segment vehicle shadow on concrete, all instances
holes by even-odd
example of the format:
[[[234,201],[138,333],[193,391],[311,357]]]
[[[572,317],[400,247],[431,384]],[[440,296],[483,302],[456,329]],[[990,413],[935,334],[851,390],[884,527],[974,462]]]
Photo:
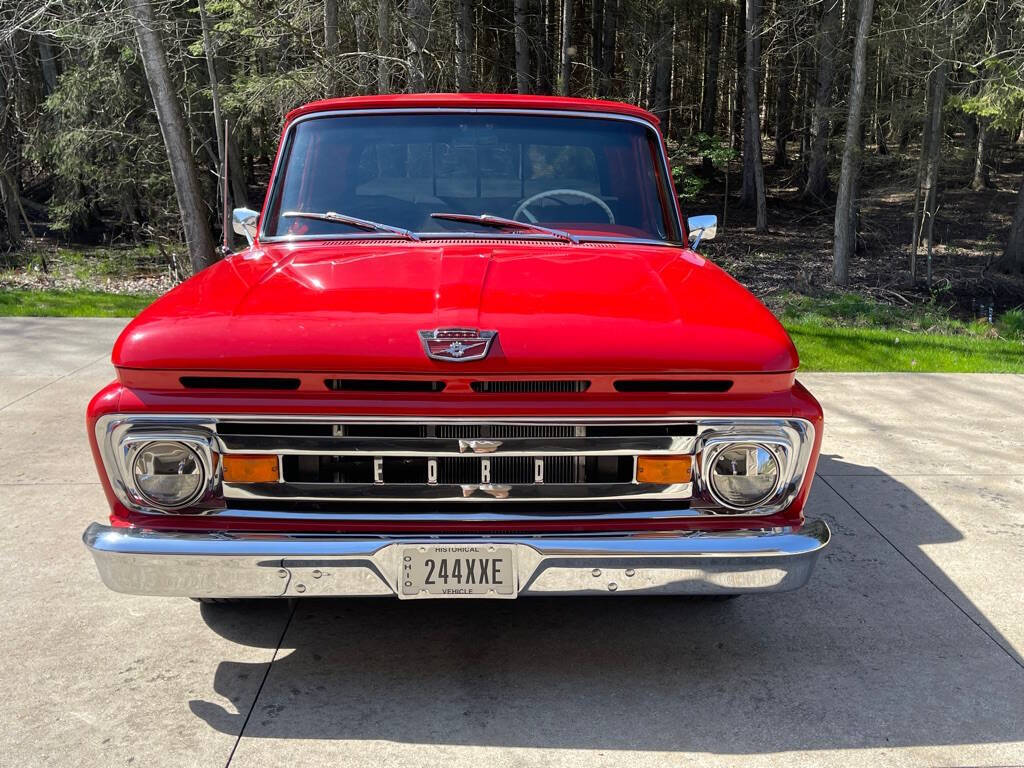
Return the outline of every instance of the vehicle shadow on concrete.
[[[835,535],[808,587],[791,593],[748,596],[725,602],[680,598],[535,598],[507,601],[300,600],[251,714],[198,698],[188,703],[193,713],[217,731],[251,738],[377,740],[422,744],[675,751],[746,754],[795,750],[998,743],[1024,740],[1024,670],[949,599],[966,600],[948,579],[923,575],[819,477],[807,513],[827,520]],[[211,629],[240,644],[257,645],[262,641],[237,614],[255,608],[244,605],[203,605],[203,616]],[[264,674],[266,666],[224,660],[217,669],[212,690],[229,699],[240,678]],[[919,544],[958,540],[962,535],[935,512],[938,519]],[[254,607],[280,616],[287,605]],[[827,474],[836,457],[823,457],[819,470]]]

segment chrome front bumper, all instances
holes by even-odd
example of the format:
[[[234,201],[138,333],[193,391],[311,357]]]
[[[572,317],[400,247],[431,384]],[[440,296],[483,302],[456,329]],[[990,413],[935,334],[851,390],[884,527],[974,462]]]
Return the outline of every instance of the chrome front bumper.
[[[400,547],[415,544],[473,543],[485,537],[394,537],[156,532],[91,524],[82,537],[95,560],[103,582],[113,591],[145,595],[236,598],[336,596],[397,596]],[[723,594],[787,591],[805,585],[819,553],[829,543],[830,531],[823,521],[809,521],[800,527],[717,532],[702,532],[486,537],[487,544],[515,545],[519,595],[682,594]]]

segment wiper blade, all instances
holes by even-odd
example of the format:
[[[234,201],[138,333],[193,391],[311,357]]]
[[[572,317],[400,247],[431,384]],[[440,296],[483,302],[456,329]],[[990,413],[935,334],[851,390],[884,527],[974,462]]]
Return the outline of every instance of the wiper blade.
[[[518,229],[542,233],[561,240],[575,244],[579,242],[578,238],[566,231],[545,227],[537,224],[486,214],[436,213],[430,213],[431,218],[450,221],[463,222],[504,229]]]
[[[421,239],[410,230],[368,220],[350,216],[331,211],[323,212],[286,211],[280,215],[284,217],[306,218],[349,225],[367,231],[387,232],[401,236],[407,239],[417,241]]]

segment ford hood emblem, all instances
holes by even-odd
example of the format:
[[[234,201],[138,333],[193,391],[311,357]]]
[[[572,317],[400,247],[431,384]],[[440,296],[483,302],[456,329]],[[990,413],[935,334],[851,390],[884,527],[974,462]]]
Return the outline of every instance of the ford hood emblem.
[[[440,329],[420,331],[419,335],[423,344],[424,350],[428,357],[435,360],[451,362],[468,362],[482,359],[487,356],[497,331],[485,331],[463,328],[438,328]]]

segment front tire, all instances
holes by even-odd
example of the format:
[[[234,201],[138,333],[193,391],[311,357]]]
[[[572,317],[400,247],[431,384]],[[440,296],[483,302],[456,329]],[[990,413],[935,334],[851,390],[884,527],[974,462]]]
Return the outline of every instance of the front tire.
[[[230,604],[242,602],[243,598],[225,598],[203,597],[191,597],[190,600],[200,604]]]

